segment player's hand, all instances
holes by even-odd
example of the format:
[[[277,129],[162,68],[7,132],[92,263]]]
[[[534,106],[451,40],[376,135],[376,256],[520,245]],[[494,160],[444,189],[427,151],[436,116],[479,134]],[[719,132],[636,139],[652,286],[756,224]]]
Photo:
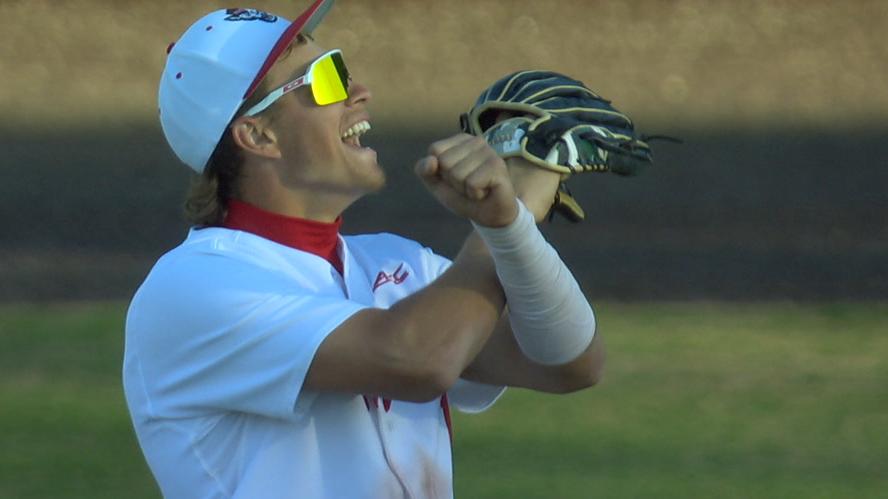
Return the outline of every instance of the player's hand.
[[[518,213],[516,197],[505,162],[495,152],[483,138],[461,133],[433,143],[429,148],[429,155],[416,162],[415,171],[432,194],[446,207],[456,214],[468,218],[479,225],[491,227],[502,227],[514,221]]]
[[[542,222],[548,214],[554,202],[555,196],[561,182],[561,174],[550,170],[540,168],[523,158],[513,157],[506,160],[512,183],[518,197],[533,214],[537,223]],[[519,115],[515,111],[501,110],[496,116],[494,122],[498,123],[503,120]]]
[[[541,168],[522,158],[514,157],[506,160],[511,180],[517,196],[533,214],[537,223],[542,222],[549,212],[554,202],[556,193],[561,181],[561,173]]]

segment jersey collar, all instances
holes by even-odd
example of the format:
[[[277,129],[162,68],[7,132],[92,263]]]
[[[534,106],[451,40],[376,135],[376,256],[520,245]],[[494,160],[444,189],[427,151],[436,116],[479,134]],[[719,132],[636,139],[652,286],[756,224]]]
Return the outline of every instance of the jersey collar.
[[[341,216],[331,223],[327,223],[287,216],[265,210],[239,200],[231,199],[229,204],[223,227],[248,232],[289,247],[316,255],[328,261],[338,272],[342,273],[342,262],[337,249],[339,241],[339,230],[342,224]]]

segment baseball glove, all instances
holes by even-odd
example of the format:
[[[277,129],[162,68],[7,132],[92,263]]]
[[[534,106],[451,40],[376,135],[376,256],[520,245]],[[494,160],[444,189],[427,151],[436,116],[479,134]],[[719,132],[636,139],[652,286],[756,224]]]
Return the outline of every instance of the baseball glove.
[[[625,176],[636,175],[652,162],[652,152],[645,138],[636,136],[633,123],[626,115],[616,110],[609,101],[596,94],[579,81],[558,73],[542,71],[521,71],[500,79],[482,93],[470,111],[461,115],[461,127],[464,132],[479,136],[483,135],[502,158],[521,157],[536,165],[562,174],[562,182],[553,204],[553,213],[557,212],[576,223],[586,218],[583,210],[570,194],[564,182],[571,174],[587,172],[611,172]]]

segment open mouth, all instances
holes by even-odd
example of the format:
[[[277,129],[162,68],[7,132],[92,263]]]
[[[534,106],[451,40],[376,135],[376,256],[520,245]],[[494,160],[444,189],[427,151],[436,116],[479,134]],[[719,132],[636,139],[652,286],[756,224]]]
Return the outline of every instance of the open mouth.
[[[360,141],[360,136],[369,131],[371,127],[368,121],[364,120],[353,125],[344,132],[341,137],[342,141],[346,144],[358,148],[362,147]]]

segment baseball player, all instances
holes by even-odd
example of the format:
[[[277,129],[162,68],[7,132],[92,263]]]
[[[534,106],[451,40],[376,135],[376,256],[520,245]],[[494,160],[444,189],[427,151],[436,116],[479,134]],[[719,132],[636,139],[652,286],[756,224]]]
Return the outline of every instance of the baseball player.
[[[509,385],[559,394],[595,385],[602,371],[603,351],[593,312],[571,273],[535,227],[548,213],[563,176],[515,155],[507,163],[483,135],[459,134],[434,142],[414,170],[434,197],[475,228],[452,262],[417,243],[392,234],[340,235],[343,210],[364,195],[381,189],[385,179],[374,152],[360,141],[371,126],[369,89],[348,72],[343,52],[323,47],[311,37],[333,0],[318,0],[293,20],[253,9],[220,9],[196,21],[169,49],[159,88],[160,122],[169,145],[181,161],[199,174],[186,204],[193,227],[183,243],[160,258],[134,296],[127,315],[123,377],[127,402],[142,450],[165,497],[178,498],[452,498],[451,407],[474,413],[487,409]],[[506,123],[517,113],[504,113],[490,123]]]

